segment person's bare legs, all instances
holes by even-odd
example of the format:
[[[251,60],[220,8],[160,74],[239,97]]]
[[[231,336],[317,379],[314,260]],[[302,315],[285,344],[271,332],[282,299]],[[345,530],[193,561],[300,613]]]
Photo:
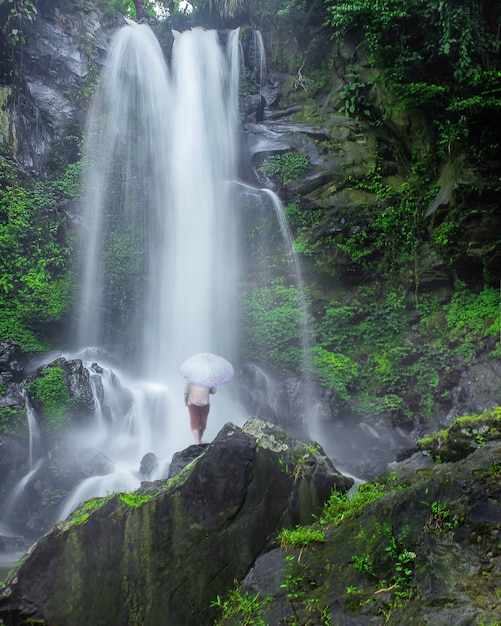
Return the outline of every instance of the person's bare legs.
[[[200,429],[192,429],[192,433],[196,444],[200,444],[202,443],[202,439],[203,431]]]
[[[189,405],[188,408],[190,416],[191,430],[194,438],[197,445],[201,444],[203,435],[206,429],[207,419],[210,407],[210,405],[201,406]]]

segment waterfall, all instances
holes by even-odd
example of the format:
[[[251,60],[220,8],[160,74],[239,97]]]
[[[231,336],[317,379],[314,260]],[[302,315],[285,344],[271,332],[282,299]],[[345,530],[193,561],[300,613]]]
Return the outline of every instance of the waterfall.
[[[235,340],[235,316],[238,279],[235,202],[228,182],[236,177],[237,158],[236,125],[238,86],[228,81],[230,77],[238,79],[238,74],[229,67],[228,58],[219,44],[217,31],[194,30],[176,34],[172,57],[172,88],[174,95],[168,115],[171,126],[171,137],[169,231],[167,242],[167,252],[162,260],[161,274],[163,278],[150,304],[151,308],[157,307],[160,318],[158,325],[152,324],[145,341],[147,355],[156,354],[152,361],[156,370],[165,378],[173,371],[177,372],[180,362],[193,353],[208,351],[232,359]],[[238,44],[238,38],[230,38],[229,43]],[[234,63],[236,54],[229,57]]]
[[[171,97],[167,71],[160,45],[149,27],[129,22],[113,39],[98,91],[89,115],[85,156],[82,246],[81,294],[78,315],[78,343],[80,347],[98,346],[110,349],[118,359],[131,359],[139,370],[144,356],[139,350],[143,326],[151,323],[154,312],[148,307],[161,265],[158,259],[166,244],[167,220],[166,216],[169,178],[168,128],[166,123]]]
[[[267,70],[266,54],[261,31],[257,30],[253,30],[253,40],[254,64],[257,82],[260,89],[264,87],[266,82]]]
[[[90,111],[85,154],[81,249],[81,295],[78,313],[78,355],[90,372],[96,410],[94,424],[74,434],[74,445],[103,451],[111,470],[104,476],[89,476],[65,499],[59,517],[64,517],[83,499],[138,487],[141,479],[138,470],[143,456],[152,453],[158,457],[157,477],[166,476],[171,455],[193,443],[179,366],[191,354],[209,351],[233,361],[235,350],[237,291],[239,280],[235,192],[229,182],[236,178],[238,163],[238,89],[240,56],[239,29],[232,31],[224,47],[216,32],[199,28],[175,33],[170,66],[166,65],[161,47],[148,25],[129,22],[114,37],[96,97]],[[227,421],[244,422],[230,384],[214,398],[206,434],[209,441]]]
[[[29,438],[29,465],[30,471],[33,470],[35,463],[39,460],[41,452],[41,435],[40,430],[33,407],[32,407],[26,392],[23,393],[27,415]]]
[[[166,67],[160,46],[148,25],[130,22],[115,36],[91,116],[86,151],[86,189],[83,246],[83,264],[78,337],[80,347],[96,345],[109,349],[138,376],[166,382],[190,354],[209,350],[231,359],[234,340],[234,316],[238,271],[234,203],[227,181],[235,179],[237,164],[238,68],[238,30],[230,34],[228,51],[222,48],[216,31],[197,29],[174,34],[171,68]]]
[[[182,399],[179,364],[193,353],[210,351],[232,360],[235,341],[235,318],[238,278],[235,203],[229,181],[237,177],[237,149],[239,56],[239,30],[230,33],[226,50],[220,43],[217,32],[200,29],[175,33],[171,65],[167,68],[160,45],[148,25],[130,22],[116,33],[90,117],[86,147],[85,190],[82,241],[82,286],[79,310],[78,346],[99,346],[108,350],[136,380],[153,381],[170,389]],[[167,414],[175,411],[178,426],[186,411],[180,402],[159,408],[167,424]],[[159,440],[173,439],[166,426]]]
[[[81,292],[76,315],[75,349],[64,357],[81,359],[89,372],[95,410],[94,420],[67,434],[65,442],[86,477],[65,497],[57,516],[62,520],[85,499],[138,488],[143,478],[139,470],[145,454],[158,457],[148,479],[166,478],[171,455],[193,443],[183,396],[184,383],[178,368],[187,357],[198,352],[215,352],[234,362],[238,359],[237,341],[239,294],[242,272],[239,259],[239,236],[241,229],[239,185],[273,207],[300,298],[299,314],[305,356],[308,352],[307,320],[301,273],[282,204],[272,191],[255,189],[238,182],[239,145],[239,80],[242,57],[239,28],[230,32],[224,46],[216,32],[197,28],[184,32],[175,32],[170,65],[166,64],[161,46],[148,25],[128,22],[113,39],[96,96],[89,111],[84,160],[79,267]],[[227,421],[242,424],[247,417],[237,401],[235,387],[230,384],[220,389],[213,401],[205,440],[213,438]],[[30,432],[30,468],[1,508],[13,516],[28,485],[43,466],[36,418],[26,397]],[[254,46],[259,50],[261,82],[267,68],[260,33]],[[1,519],[0,534],[10,532],[8,516]],[[282,405],[270,395],[265,402],[272,410]],[[99,466],[88,469],[84,462],[94,454]]]

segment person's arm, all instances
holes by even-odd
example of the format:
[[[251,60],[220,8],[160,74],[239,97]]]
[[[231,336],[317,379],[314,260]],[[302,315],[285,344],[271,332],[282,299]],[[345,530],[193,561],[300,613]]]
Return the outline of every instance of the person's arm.
[[[186,406],[188,405],[189,391],[189,383],[186,383],[184,390],[184,401]]]

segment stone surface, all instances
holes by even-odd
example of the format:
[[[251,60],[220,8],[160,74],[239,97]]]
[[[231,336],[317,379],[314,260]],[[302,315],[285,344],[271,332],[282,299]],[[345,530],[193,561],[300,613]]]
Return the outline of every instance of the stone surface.
[[[418,626],[499,624],[501,601],[496,591],[501,584],[501,490],[499,484],[501,461],[501,442],[485,444],[457,463],[417,464],[411,472],[408,463],[392,467],[392,474],[380,477],[380,484],[386,484],[388,491],[385,496],[364,506],[335,523],[320,525],[325,534],[324,540],[285,552],[277,549],[260,557],[244,581],[241,593],[256,599],[257,609],[244,618],[259,623],[332,624],[354,626],[413,625]],[[407,582],[398,581],[404,564],[409,570]],[[218,626],[230,626],[234,617],[216,622]]]
[[[23,380],[24,376],[24,370],[28,362],[28,358],[17,344],[11,341],[5,340],[0,342],[0,377],[3,382],[19,382]]]
[[[20,566],[12,572],[0,594],[0,619],[14,626],[29,618],[51,624],[74,626],[93,624],[168,624],[172,626],[195,626],[212,623],[215,615],[211,602],[233,585],[234,580],[245,576],[259,555],[269,549],[280,529],[310,522],[318,514],[333,488],[346,492],[354,481],[337,472],[318,445],[300,443],[272,424],[251,418],[242,429],[228,423],[198,459],[169,482],[144,483],[146,488],[127,500],[116,495],[89,512],[88,520],[78,510],[67,522],[59,523],[33,546]]]

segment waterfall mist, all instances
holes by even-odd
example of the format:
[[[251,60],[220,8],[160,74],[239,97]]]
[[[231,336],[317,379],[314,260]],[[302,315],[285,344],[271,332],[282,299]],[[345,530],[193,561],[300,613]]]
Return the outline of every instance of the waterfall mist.
[[[138,485],[137,467],[144,454],[152,452],[164,460],[192,442],[179,365],[191,354],[211,351],[233,361],[235,354],[235,316],[239,276],[234,191],[229,182],[237,177],[238,154],[237,135],[240,49],[238,29],[231,32],[225,45],[220,42],[217,32],[200,29],[175,33],[170,65],[166,65],[162,48],[148,25],[129,22],[115,36],[90,114],[86,141],[81,246],[81,294],[78,312],[78,355],[90,367],[97,360],[105,394],[105,408],[96,392],[97,417],[91,433],[79,433],[78,437],[105,452],[114,463],[115,477],[87,480],[70,499],[76,503],[91,493],[134,487],[125,477],[128,466]],[[230,384],[214,398],[206,436],[209,441],[228,420],[239,424],[241,417]],[[125,387],[131,395],[127,410],[115,399]],[[115,380],[109,382],[111,367]],[[67,502],[64,513],[72,509]]]
[[[285,325],[297,329],[298,349],[308,354],[307,314],[301,275],[282,204],[273,192],[252,187],[239,181],[239,81],[242,58],[239,28],[224,34],[199,28],[175,33],[169,63],[150,26],[129,21],[114,36],[95,97],[88,112],[80,213],[79,296],[75,316],[74,349],[61,357],[83,360],[95,410],[88,421],[75,422],[63,435],[56,451],[46,451],[35,413],[26,395],[29,435],[29,472],[13,487],[0,510],[0,536],[8,537],[31,518],[18,522],[17,511],[25,509],[34,482],[52,453],[54,462],[68,463],[77,476],[58,505],[57,519],[65,519],[83,500],[138,488],[143,479],[153,480],[167,477],[171,456],[193,443],[179,368],[184,359],[198,352],[214,352],[239,366],[242,340],[241,294],[273,283],[281,272],[285,287],[293,285],[297,293],[297,320],[291,304]],[[212,399],[205,441],[213,439],[227,421],[241,425],[249,415],[241,406],[253,393],[261,398],[262,418],[304,421],[310,401],[308,376],[297,383],[294,394],[278,389],[274,377],[256,365],[259,382],[225,384]],[[259,80],[260,87],[266,70],[261,36],[254,34]],[[294,365],[308,373],[311,366],[303,361]],[[155,458],[145,475],[143,460]],[[262,363],[265,349],[255,357]],[[246,405],[254,411],[254,399]]]
[[[238,272],[235,235],[235,215],[228,180],[235,179],[237,162],[236,125],[238,86],[238,72],[231,66],[239,61],[220,46],[217,32],[198,29],[175,34],[171,67],[167,68],[160,45],[148,25],[131,22],[115,36],[90,118],[86,155],[82,287],[78,335],[79,347],[100,346],[110,350],[136,376],[165,381],[186,357],[195,352],[212,351],[232,357],[235,296]],[[238,31],[228,42],[238,45]]]

